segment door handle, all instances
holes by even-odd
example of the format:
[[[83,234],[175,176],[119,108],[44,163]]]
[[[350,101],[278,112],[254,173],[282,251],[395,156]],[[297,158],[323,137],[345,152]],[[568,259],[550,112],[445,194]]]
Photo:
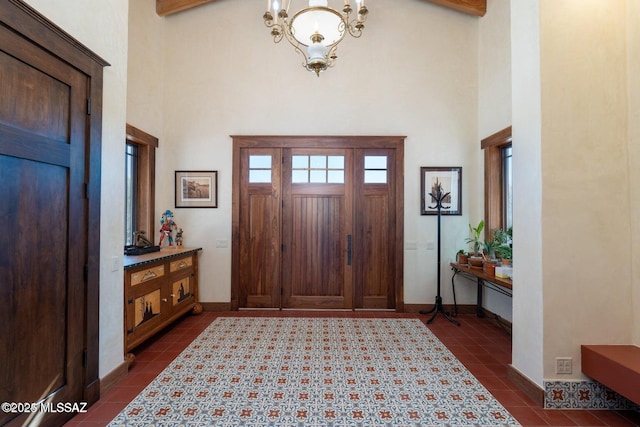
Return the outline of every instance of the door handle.
[[[351,265],[352,263],[352,236],[350,233],[347,237],[347,265]]]

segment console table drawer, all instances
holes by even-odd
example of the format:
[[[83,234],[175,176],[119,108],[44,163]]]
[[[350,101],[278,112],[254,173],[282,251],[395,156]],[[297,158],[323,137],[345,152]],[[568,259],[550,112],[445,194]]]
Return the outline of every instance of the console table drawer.
[[[170,271],[171,273],[182,270],[188,268],[192,266],[193,259],[191,256],[184,258],[174,261],[170,263]]]
[[[135,286],[158,278],[164,276],[165,272],[164,265],[159,265],[131,274],[131,286]]]

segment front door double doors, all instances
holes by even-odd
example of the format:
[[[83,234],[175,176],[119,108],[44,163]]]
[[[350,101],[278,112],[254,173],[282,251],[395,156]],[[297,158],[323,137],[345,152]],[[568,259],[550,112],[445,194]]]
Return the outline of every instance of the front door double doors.
[[[323,144],[315,138],[304,139],[263,137],[261,143],[234,136],[235,171],[233,265],[232,297],[239,308],[350,309],[394,309],[402,295],[402,232],[398,230],[402,206],[398,175],[402,168],[402,140],[393,139],[387,146],[363,137],[353,138],[346,137]]]

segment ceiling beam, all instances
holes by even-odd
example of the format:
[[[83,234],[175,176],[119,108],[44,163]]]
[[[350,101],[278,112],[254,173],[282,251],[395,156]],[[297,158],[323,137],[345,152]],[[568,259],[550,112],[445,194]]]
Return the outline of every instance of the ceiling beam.
[[[215,0],[156,0],[156,13],[160,16],[165,16],[198,6],[204,4],[211,2]]]
[[[477,16],[484,16],[486,12],[486,0],[427,0],[433,3],[465,13]],[[156,13],[160,16],[166,16],[175,13],[214,1],[215,0],[156,0]]]
[[[486,0],[427,0],[433,3],[468,14],[478,16],[485,16],[487,7],[486,4]]]

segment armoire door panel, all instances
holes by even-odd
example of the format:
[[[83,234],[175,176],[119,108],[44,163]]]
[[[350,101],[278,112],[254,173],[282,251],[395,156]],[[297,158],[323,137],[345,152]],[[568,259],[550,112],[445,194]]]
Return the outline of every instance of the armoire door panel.
[[[22,238],[7,243],[11,250],[0,251],[0,275],[4,282],[0,290],[3,306],[0,312],[0,324],[12,326],[0,335],[0,347],[12,350],[3,352],[0,399],[4,401],[27,402],[36,401],[63,386],[65,382],[66,351],[65,346],[67,331],[66,321],[68,228],[67,169],[51,165],[43,165],[13,157],[0,155],[0,182],[15,184],[0,186],[0,217],[13,228],[10,234],[21,234]],[[47,205],[46,211],[40,208]]]
[[[13,102],[0,102],[0,115],[3,123],[13,126],[44,137],[51,141],[68,142],[70,109],[69,86],[39,69],[26,64],[14,57],[4,52],[0,52],[0,60],[3,64],[0,79],[3,83],[3,98]],[[34,105],[38,105],[38,109],[28,108]],[[4,30],[0,30],[1,35]]]
[[[83,361],[86,305],[85,294],[86,285],[85,268],[88,262],[88,218],[85,186],[88,181],[86,176],[88,129],[87,121],[88,77],[73,67],[0,26],[0,77],[3,87],[3,95],[0,99],[0,183],[0,216],[6,225],[4,231],[7,250],[0,251],[0,298],[3,302],[0,318],[4,331],[0,336],[0,348],[12,350],[0,353],[0,402],[79,402],[83,399],[84,373]],[[24,424],[30,414],[0,413],[0,425]],[[43,425],[54,424],[69,418],[70,414],[47,413],[40,421]]]

